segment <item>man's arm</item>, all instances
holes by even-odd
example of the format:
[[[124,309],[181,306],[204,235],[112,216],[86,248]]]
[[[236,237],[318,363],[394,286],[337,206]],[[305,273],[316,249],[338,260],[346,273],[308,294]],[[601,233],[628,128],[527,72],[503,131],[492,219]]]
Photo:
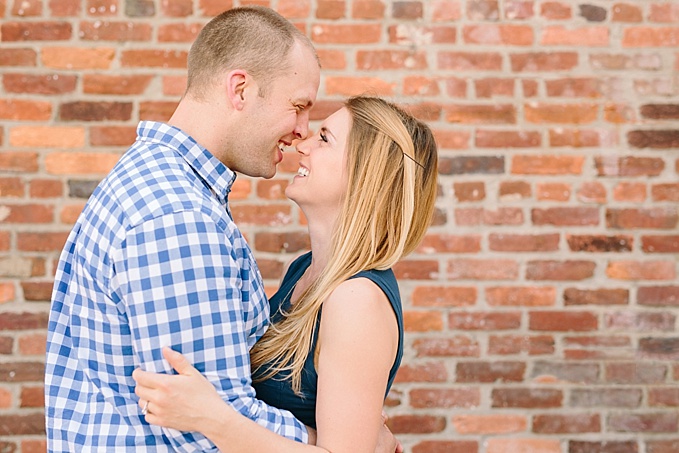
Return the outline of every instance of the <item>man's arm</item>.
[[[129,232],[115,263],[119,276],[122,299],[126,305],[133,342],[134,353],[140,368],[155,372],[171,372],[161,353],[162,346],[168,346],[182,352],[215,387],[222,398],[244,416],[276,433],[294,440],[307,442],[306,428],[288,412],[271,407],[256,399],[251,383],[248,338],[251,333],[245,323],[241,274],[234,251],[223,228],[208,216],[197,212],[187,211],[167,215],[147,221]],[[165,429],[165,434],[179,450],[184,444],[194,442],[202,448],[211,447],[202,435]]]

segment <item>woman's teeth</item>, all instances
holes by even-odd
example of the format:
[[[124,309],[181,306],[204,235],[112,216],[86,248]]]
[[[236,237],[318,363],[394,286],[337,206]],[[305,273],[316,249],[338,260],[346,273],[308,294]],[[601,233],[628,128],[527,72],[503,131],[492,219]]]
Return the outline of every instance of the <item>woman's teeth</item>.
[[[298,170],[297,175],[300,176],[305,177],[309,175],[309,171],[307,168],[301,167]]]

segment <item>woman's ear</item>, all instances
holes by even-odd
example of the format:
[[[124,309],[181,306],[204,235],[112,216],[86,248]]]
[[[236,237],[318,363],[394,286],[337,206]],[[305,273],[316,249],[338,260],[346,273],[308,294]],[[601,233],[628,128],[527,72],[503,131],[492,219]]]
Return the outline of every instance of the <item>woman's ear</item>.
[[[249,74],[243,70],[232,70],[226,76],[225,86],[227,97],[232,106],[237,110],[242,110],[245,103],[245,90],[249,83],[250,79]]]

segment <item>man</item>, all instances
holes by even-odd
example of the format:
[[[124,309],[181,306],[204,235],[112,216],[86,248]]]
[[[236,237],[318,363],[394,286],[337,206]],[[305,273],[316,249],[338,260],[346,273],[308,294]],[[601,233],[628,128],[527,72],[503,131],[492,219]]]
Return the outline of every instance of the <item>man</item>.
[[[266,329],[269,313],[261,278],[250,250],[231,217],[226,200],[237,172],[256,177],[272,178],[282,157],[282,148],[307,135],[309,110],[315,100],[320,78],[318,58],[309,40],[284,18],[267,8],[249,7],[230,10],[208,22],[189,52],[187,90],[168,124],[141,121],[136,141],[93,193],[67,240],[58,265],[48,329],[46,368],[46,416],[49,451],[211,451],[215,447],[198,433],[184,433],[148,425],[138,407],[131,375],[136,366],[149,371],[171,371],[160,352],[165,345],[185,353],[235,409],[276,433],[303,442],[309,441],[306,428],[287,411],[279,410],[256,400],[250,382],[249,350]]]

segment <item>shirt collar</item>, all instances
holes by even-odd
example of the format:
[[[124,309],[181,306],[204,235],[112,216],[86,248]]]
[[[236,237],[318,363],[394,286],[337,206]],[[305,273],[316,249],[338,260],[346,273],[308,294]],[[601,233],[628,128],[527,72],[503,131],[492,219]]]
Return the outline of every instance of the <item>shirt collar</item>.
[[[190,136],[178,128],[165,123],[150,121],[141,121],[137,128],[137,140],[162,144],[176,150],[194,170],[207,184],[222,204],[226,203],[229,193],[236,178],[236,174],[205,148],[200,145]]]

